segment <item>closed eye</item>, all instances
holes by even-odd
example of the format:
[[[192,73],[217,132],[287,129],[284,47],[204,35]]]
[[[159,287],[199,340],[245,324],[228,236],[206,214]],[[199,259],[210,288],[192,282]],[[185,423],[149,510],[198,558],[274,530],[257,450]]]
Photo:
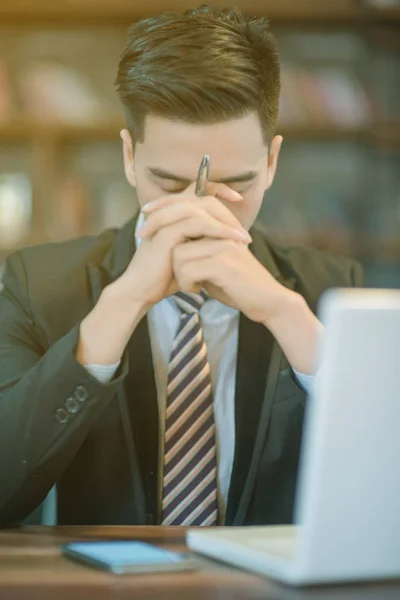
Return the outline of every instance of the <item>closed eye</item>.
[[[164,188],[160,188],[163,192],[171,194],[177,194],[183,192],[186,188],[170,190]]]

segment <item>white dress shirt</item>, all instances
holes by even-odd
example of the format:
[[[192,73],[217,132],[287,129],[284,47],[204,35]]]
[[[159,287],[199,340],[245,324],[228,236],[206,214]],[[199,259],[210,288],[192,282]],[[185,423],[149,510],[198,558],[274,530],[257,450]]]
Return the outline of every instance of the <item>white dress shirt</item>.
[[[229,307],[213,299],[209,299],[202,307],[200,312],[203,334],[207,349],[207,354],[210,367],[213,393],[217,451],[217,478],[220,513],[220,520],[223,524],[233,464],[235,444],[235,412],[234,408],[238,339],[239,311]],[[152,308],[147,315],[159,409],[160,437],[160,473],[162,468],[166,398],[168,364],[174,338],[178,329],[180,312],[172,297],[164,299]],[[88,372],[104,384],[111,380],[119,365],[118,363],[110,366],[98,365],[86,365]],[[310,392],[314,383],[314,376],[294,372],[299,382],[306,391]],[[160,487],[163,479],[160,474]]]

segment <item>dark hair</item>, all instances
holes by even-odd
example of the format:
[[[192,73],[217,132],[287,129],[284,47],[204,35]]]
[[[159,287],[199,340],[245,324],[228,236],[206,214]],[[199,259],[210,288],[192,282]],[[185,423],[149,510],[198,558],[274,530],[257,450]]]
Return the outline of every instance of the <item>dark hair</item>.
[[[127,45],[120,60],[116,82],[118,94],[125,111],[127,126],[135,141],[143,141],[145,116],[151,114],[184,122],[210,124],[242,117],[254,111],[258,113],[265,142],[269,142],[274,133],[277,121],[280,89],[280,69],[278,49],[274,38],[269,29],[269,21],[264,17],[245,17],[239,8],[216,9],[206,4],[183,13],[166,12],[140,20],[129,28]]]

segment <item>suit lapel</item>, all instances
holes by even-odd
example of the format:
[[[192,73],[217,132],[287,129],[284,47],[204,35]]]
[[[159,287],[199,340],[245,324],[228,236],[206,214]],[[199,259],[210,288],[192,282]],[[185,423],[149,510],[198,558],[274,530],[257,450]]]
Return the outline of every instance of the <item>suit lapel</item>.
[[[233,524],[242,496],[250,466],[261,410],[264,390],[266,385],[266,376],[274,342],[273,337],[264,326],[249,320],[241,313],[239,321],[239,336],[235,400],[235,453],[228,499],[226,518],[226,525]]]
[[[243,495],[251,492],[246,485],[254,450],[263,403],[272,400],[265,398],[265,390],[274,388],[278,373],[269,373],[273,348],[277,343],[272,335],[264,325],[250,321],[241,313],[239,321],[239,331],[235,402],[235,452],[226,515],[226,525],[231,525],[235,523],[238,509],[244,499]],[[277,280],[287,287],[293,289],[295,282],[292,278],[286,279],[280,271],[263,234],[256,229],[251,231],[253,242],[250,249],[255,256]]]
[[[159,413],[156,388],[147,319],[143,318],[137,327],[128,344],[129,366],[129,374],[125,386],[125,392],[139,471],[144,492],[146,508],[146,524],[156,524],[157,516],[159,457]]]
[[[158,407],[147,318],[143,318],[136,328],[127,346],[127,352],[129,364],[129,374],[117,393],[119,404],[122,409],[121,420],[128,414],[129,422],[128,427],[124,427],[125,449],[130,458],[132,478],[136,478],[134,471],[138,469],[136,479],[140,481],[145,500],[143,523],[151,524],[155,522],[157,506],[158,458],[158,440],[159,436]],[[117,279],[126,269],[135,251],[134,234],[137,216],[125,225],[117,234],[111,249],[105,256],[100,267],[89,263],[87,267],[88,277],[94,305],[97,301],[104,287]],[[137,489],[137,481],[134,481],[133,490]]]

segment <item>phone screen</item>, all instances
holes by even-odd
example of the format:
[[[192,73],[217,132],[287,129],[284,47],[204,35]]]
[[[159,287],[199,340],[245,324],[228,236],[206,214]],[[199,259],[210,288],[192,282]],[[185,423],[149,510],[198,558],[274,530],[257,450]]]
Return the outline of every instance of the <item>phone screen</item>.
[[[116,541],[114,542],[84,542],[70,543],[63,547],[64,554],[68,557],[95,567],[109,570],[115,573],[125,573],[159,571],[195,569],[194,561],[183,554],[162,549],[147,543],[135,541]]]

